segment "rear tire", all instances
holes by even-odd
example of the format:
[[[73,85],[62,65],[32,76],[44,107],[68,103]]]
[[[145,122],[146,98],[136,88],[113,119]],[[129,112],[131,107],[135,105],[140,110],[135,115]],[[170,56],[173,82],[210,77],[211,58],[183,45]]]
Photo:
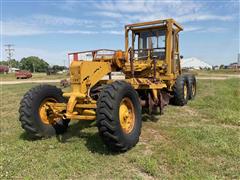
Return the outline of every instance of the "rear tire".
[[[69,120],[63,120],[61,119],[55,122],[56,123],[51,123],[47,124],[41,119],[39,109],[42,103],[47,99],[54,99],[55,102],[65,102],[65,99],[63,98],[61,89],[58,88],[54,86],[48,85],[39,85],[29,90],[24,96],[20,103],[20,106],[19,111],[20,115],[19,119],[21,123],[23,129],[34,138],[47,137],[53,136],[57,134],[61,134],[65,132],[66,131],[68,126]]]
[[[194,75],[190,74],[188,75],[186,75],[188,86],[188,98],[189,100],[193,100],[196,95],[197,88],[196,85],[196,79]]]
[[[103,90],[101,91],[100,96],[97,103],[97,125],[99,132],[100,136],[107,147],[114,151],[125,151],[131,148],[136,145],[139,140],[139,137],[141,133],[141,128],[142,124],[141,117],[141,108],[137,92],[133,89],[131,85],[123,81],[116,81],[111,84],[105,86]],[[127,121],[128,123],[123,122],[123,119]]]
[[[179,106],[183,106],[187,104],[188,100],[188,85],[186,76],[182,75],[180,75],[176,80],[176,81],[173,87],[173,94],[174,96],[172,100],[173,104]]]

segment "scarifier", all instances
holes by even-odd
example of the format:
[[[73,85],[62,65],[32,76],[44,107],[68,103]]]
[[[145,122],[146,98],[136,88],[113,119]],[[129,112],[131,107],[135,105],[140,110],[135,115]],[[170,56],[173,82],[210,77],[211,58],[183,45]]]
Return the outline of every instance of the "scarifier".
[[[51,85],[39,85],[29,90],[24,96],[20,104],[20,116],[19,118],[23,128],[30,134],[35,137],[48,137],[66,132],[70,120],[95,120],[99,131],[100,136],[105,144],[112,150],[117,151],[125,151],[135,146],[138,141],[141,133],[142,119],[142,113],[155,114],[162,114],[164,106],[170,103],[181,106],[185,105],[189,99],[193,99],[196,94],[196,80],[194,75],[183,75],[180,64],[181,57],[179,51],[179,32],[184,29],[177,22],[172,19],[154,21],[125,25],[125,51],[119,50],[99,49],[97,50],[69,53],[69,56],[72,61],[70,67],[70,75],[71,91],[63,93],[61,89]],[[124,77],[120,80],[116,80],[116,72],[118,72],[118,76]]]

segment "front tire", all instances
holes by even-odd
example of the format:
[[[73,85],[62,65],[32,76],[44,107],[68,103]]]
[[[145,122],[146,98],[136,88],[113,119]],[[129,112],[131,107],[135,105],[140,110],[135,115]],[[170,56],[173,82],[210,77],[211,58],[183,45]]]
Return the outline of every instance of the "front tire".
[[[65,132],[68,126],[69,120],[64,120],[57,118],[57,121],[55,117],[55,119],[50,118],[50,116],[51,112],[45,111],[44,107],[44,103],[49,102],[58,102],[60,103],[65,102],[65,99],[63,98],[61,89],[58,88],[54,86],[48,85],[39,85],[29,90],[24,96],[20,103],[20,106],[19,111],[20,115],[19,120],[23,129],[34,138],[47,137],[53,136],[59,134],[61,134]]]
[[[139,100],[137,92],[133,89],[131,85],[123,81],[116,81],[111,84],[106,86],[105,86],[101,93],[97,103],[97,125],[99,132],[100,136],[105,144],[113,151],[125,151],[131,148],[136,145],[139,140],[139,137],[141,133],[141,128],[142,124],[141,117],[141,109]]]

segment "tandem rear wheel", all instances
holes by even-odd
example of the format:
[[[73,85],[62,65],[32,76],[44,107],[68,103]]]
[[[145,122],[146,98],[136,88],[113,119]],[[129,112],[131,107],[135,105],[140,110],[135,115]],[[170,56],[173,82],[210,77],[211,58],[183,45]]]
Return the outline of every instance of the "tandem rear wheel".
[[[188,86],[188,98],[189,100],[193,100],[195,98],[197,90],[196,81],[196,80],[195,76],[191,74],[187,74],[186,76],[185,74]]]
[[[179,106],[183,106],[187,104],[188,100],[192,100],[196,95],[196,90],[197,92],[196,85],[196,80],[195,76],[190,74],[185,74],[187,75],[181,75],[177,78],[175,83],[173,87],[173,94],[172,103],[175,105]]]

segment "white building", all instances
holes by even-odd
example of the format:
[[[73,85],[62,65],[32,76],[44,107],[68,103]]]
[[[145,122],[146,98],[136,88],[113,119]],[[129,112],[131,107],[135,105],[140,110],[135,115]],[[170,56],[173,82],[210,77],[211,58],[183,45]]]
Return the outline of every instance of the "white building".
[[[17,68],[11,67],[13,68],[9,68],[9,73],[15,73],[15,72],[20,70],[21,69]]]
[[[212,65],[209,64],[195,57],[191,57],[191,58],[182,59],[181,62],[181,67],[185,69],[210,69],[208,68],[212,69]]]

